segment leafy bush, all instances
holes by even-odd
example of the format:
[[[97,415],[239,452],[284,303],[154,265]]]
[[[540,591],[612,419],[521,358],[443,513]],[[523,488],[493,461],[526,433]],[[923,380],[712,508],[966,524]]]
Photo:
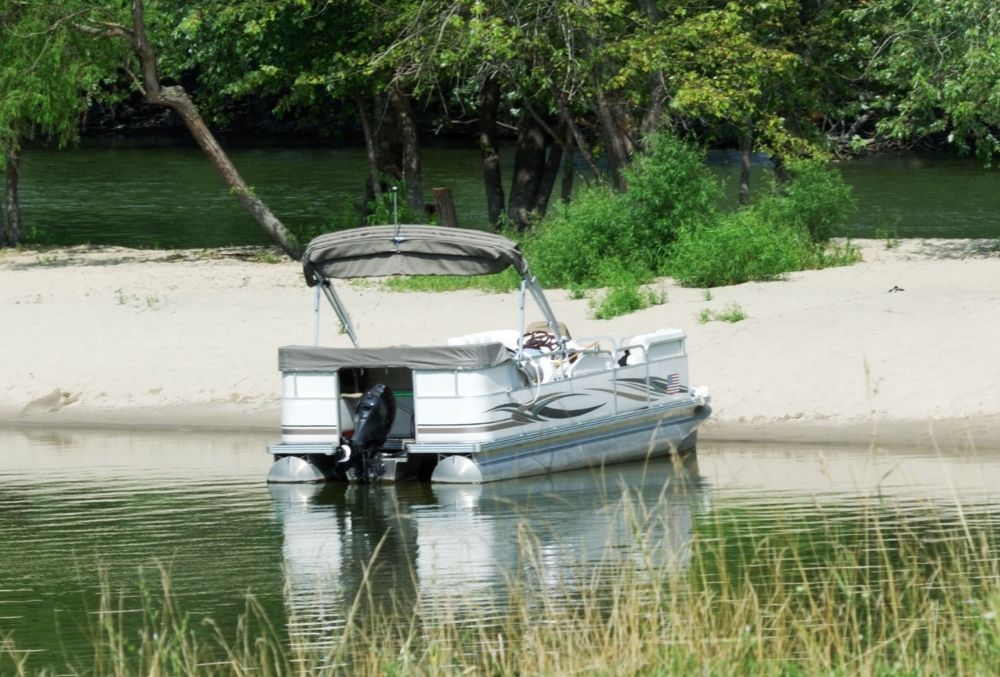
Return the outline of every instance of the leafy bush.
[[[671,268],[674,279],[683,286],[711,287],[737,284],[751,280],[773,280],[790,271],[811,267],[813,245],[802,231],[791,227],[772,224],[762,220],[759,214],[751,209],[726,215],[716,226],[686,232],[675,246]]]
[[[773,188],[772,193],[751,208],[760,214],[762,220],[774,224],[780,224],[807,232],[814,243],[825,243],[832,237],[844,234],[848,219],[856,206],[851,194],[851,187],[844,182],[841,173],[818,160],[796,160],[788,165],[793,178],[786,184]]]
[[[644,266],[638,259],[634,228],[628,221],[622,205],[622,196],[605,186],[587,186],[577,193],[572,203],[552,208],[544,221],[522,239],[522,244],[537,275],[545,286],[558,287],[578,286],[588,288],[601,287],[612,269],[629,268],[638,271]]]
[[[827,244],[831,236],[843,231],[854,204],[850,191],[838,172],[815,161],[800,161],[793,164],[793,181],[775,188],[748,209],[722,216],[715,225],[685,231],[675,246],[670,267],[673,276],[681,285],[709,287],[775,279],[791,271],[850,264],[860,259],[857,249],[851,246],[831,247]]]
[[[606,282],[607,288],[602,295],[590,299],[589,306],[594,317],[598,319],[607,319],[637,311],[651,306],[665,303],[667,299],[665,292],[648,289],[642,285],[647,282],[628,269],[610,263],[604,266],[602,277]]]
[[[698,323],[703,324],[712,321],[720,321],[730,323],[734,323],[742,321],[749,317],[739,304],[735,303],[730,303],[721,311],[714,311],[710,309],[704,309],[697,314]]]
[[[384,224],[391,225],[395,223],[410,224],[428,224],[436,223],[436,219],[419,209],[414,209],[409,203],[405,189],[399,189],[394,192],[390,190],[384,191],[367,205],[368,216],[366,218],[367,225],[377,225]],[[396,201],[395,208],[393,204],[394,196]]]
[[[524,243],[539,279],[546,285],[563,287],[580,286],[589,288],[610,286],[609,275],[626,269],[640,284],[662,273],[670,248],[681,232],[702,227],[715,218],[715,204],[721,188],[704,164],[702,153],[664,132],[650,137],[647,149],[624,174],[629,187],[625,193],[616,193],[606,186],[588,186],[578,193],[571,204],[554,207]]]
[[[648,137],[645,151],[637,155],[632,164],[623,174],[629,188],[623,198],[630,222],[641,232],[652,262],[651,269],[655,269],[661,264],[670,244],[684,231],[696,229],[712,223],[716,217],[715,207],[721,195],[721,185],[705,164],[704,153],[673,135],[662,131]]]

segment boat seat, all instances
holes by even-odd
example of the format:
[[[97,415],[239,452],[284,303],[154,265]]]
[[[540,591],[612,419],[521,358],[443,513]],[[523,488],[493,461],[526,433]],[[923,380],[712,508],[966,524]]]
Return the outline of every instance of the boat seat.
[[[627,338],[622,342],[619,357],[623,356],[626,349],[629,353],[626,364],[631,365],[640,364],[646,361],[651,351],[654,347],[664,343],[682,340],[685,335],[683,331],[678,329],[660,329],[656,331]],[[661,357],[657,353],[652,358]]]
[[[452,346],[500,343],[509,350],[516,351],[518,347],[518,343],[520,335],[517,329],[499,329],[486,331],[454,337],[447,339],[447,345]]]
[[[547,322],[543,320],[530,323],[526,328],[526,335],[536,331],[549,331],[549,326]],[[564,322],[558,321],[557,323],[559,331],[564,338],[572,338],[570,331]]]
[[[605,371],[612,369],[614,365],[611,353],[604,351],[584,351],[573,353],[568,360],[562,366],[561,370],[562,376],[567,378],[581,376],[590,373]]]

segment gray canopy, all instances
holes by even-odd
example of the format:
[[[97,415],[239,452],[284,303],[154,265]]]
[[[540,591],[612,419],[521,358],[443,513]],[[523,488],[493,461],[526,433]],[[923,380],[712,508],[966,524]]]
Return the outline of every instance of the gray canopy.
[[[420,225],[359,227],[318,236],[309,243],[302,260],[306,281],[309,286],[315,286],[320,278],[351,278],[399,275],[482,275],[500,272],[512,266],[523,276],[527,274],[528,267],[516,243],[504,237],[476,230]]]
[[[510,352],[499,343],[453,346],[435,346],[423,347],[399,346],[380,348],[337,348],[310,346],[284,346],[279,349],[279,367],[282,372],[336,371],[341,368],[362,367],[403,367],[426,370],[476,370],[500,365],[510,359]]]

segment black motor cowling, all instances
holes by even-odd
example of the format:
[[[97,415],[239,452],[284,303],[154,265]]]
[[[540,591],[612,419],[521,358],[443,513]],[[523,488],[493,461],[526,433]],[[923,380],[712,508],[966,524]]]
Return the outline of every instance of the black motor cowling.
[[[378,457],[378,453],[389,435],[396,413],[396,402],[390,388],[383,384],[376,384],[367,390],[356,405],[354,413],[354,432],[350,439],[342,439],[338,454],[338,463],[349,477],[353,474],[353,478],[363,482],[376,481],[384,475],[384,466]]]

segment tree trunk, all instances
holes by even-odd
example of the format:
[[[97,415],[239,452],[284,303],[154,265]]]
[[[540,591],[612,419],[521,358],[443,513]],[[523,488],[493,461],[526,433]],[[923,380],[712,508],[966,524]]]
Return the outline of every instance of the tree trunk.
[[[5,203],[4,199],[0,199],[0,248],[8,247],[5,223]]]
[[[244,181],[201,117],[196,107],[184,89],[179,86],[161,87],[159,83],[156,56],[146,37],[143,0],[132,0],[132,28],[100,22],[100,28],[85,25],[81,29],[94,34],[124,38],[128,41],[140,64],[142,72],[142,85],[146,101],[151,104],[165,106],[177,112],[198,144],[207,155],[214,166],[239,202],[290,257],[298,259],[301,254],[301,249],[296,239]]]
[[[573,119],[572,115],[566,102],[561,92],[555,91],[555,98],[561,119],[569,130],[573,140],[580,153],[595,179],[601,180],[602,175],[586,145],[586,142],[578,126]]]
[[[666,91],[663,81],[662,72],[658,72],[651,75],[649,79],[651,87],[650,100],[650,105],[643,117],[640,128],[643,148],[647,137],[657,131],[661,126],[665,107]]]
[[[452,195],[450,189],[446,187],[439,187],[437,188],[432,188],[439,225],[449,227],[458,227],[458,223]]]
[[[772,160],[773,172],[775,179],[779,185],[783,185],[789,183],[792,177],[785,162],[783,157],[779,155],[775,155],[770,159]]]
[[[563,157],[563,170],[561,192],[561,198],[564,203],[568,203],[572,197],[575,168],[575,164],[573,160],[573,136],[569,129],[566,129],[565,149]]]
[[[482,157],[484,186],[487,200],[489,224],[495,229],[498,225],[505,206],[505,197],[502,179],[500,159],[497,148],[497,122],[500,98],[501,94],[499,84],[495,76],[488,76],[483,85],[480,98],[480,120],[479,141]]]
[[[626,184],[622,171],[628,166],[629,160],[628,145],[623,133],[616,114],[603,91],[598,78],[594,75],[593,80],[596,97],[597,111],[608,150],[609,167],[612,186],[618,190],[625,190]]]
[[[518,139],[515,153],[513,177],[508,208],[508,218],[518,231],[526,229],[530,223],[530,212],[535,204],[546,161],[545,149],[546,143],[544,131],[531,115],[523,114],[518,127]]]
[[[398,87],[394,85],[390,87],[389,96],[397,117],[402,147],[402,175],[409,205],[415,211],[422,214],[426,210],[422,188],[422,180],[417,129],[411,108],[409,96],[400,91]]]
[[[6,238],[6,245],[13,246],[19,244],[21,237],[21,216],[18,193],[20,164],[20,151],[16,140],[11,142],[7,152],[5,201],[7,229]]]
[[[748,205],[750,201],[751,187],[750,189],[751,173],[751,166],[753,142],[752,129],[748,122],[744,135],[741,147],[740,158],[740,170],[739,204],[744,205]]]
[[[375,142],[369,121],[363,97],[359,93],[354,93],[353,97],[358,113],[364,138],[369,169],[369,180],[371,193],[376,200],[381,196],[382,192]]]
[[[179,114],[195,140],[209,158],[238,201],[275,240],[290,257],[297,259],[301,256],[301,248],[294,237],[254,192],[253,188],[247,185],[202,119],[195,106],[183,88],[179,86],[160,87],[157,98],[151,102],[168,106]]]
[[[650,91],[650,104],[645,113],[640,125],[641,143],[645,144],[645,138],[659,129],[661,125],[665,106],[666,94],[666,88],[662,70],[658,69],[649,75],[648,79]],[[637,5],[641,14],[647,18],[654,26],[661,21],[662,16],[655,0],[638,0]]]
[[[563,153],[562,145],[552,140],[549,145],[542,176],[538,187],[533,210],[542,216],[546,213],[549,201],[562,163]]]

